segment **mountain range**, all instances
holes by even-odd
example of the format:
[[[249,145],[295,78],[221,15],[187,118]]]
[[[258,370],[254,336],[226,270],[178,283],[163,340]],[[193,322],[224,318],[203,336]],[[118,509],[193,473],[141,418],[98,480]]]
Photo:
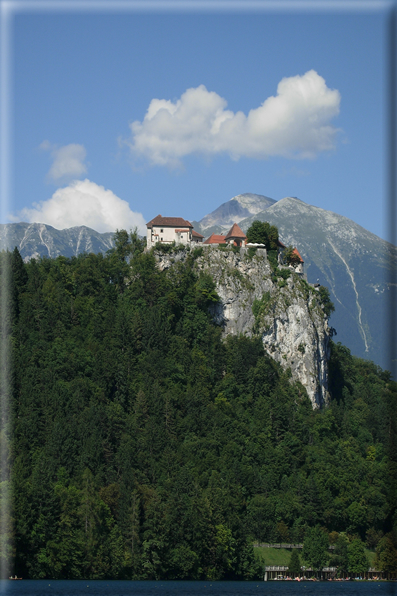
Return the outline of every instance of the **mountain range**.
[[[384,368],[390,368],[387,337],[391,271],[397,265],[397,248],[378,237],[344,216],[307,204],[297,198],[289,197],[277,201],[262,195],[248,193],[235,196],[197,222],[193,221],[194,229],[207,237],[212,233],[221,233],[227,231],[235,221],[245,233],[255,218],[278,226],[280,239],[284,244],[296,246],[305,261],[305,269],[309,283],[317,282],[328,287],[335,306],[330,322],[337,334],[336,341],[340,341],[350,349],[354,355],[372,360]],[[0,224],[0,249],[12,249],[17,246],[24,260],[45,256],[53,258],[62,255],[69,257],[84,252],[105,252],[113,246],[113,233],[102,234],[84,226],[58,230],[46,224],[32,223]]]
[[[99,233],[92,229],[85,226],[80,226],[59,230],[49,225],[40,223],[26,223],[22,222],[13,224],[0,224],[0,250],[12,250],[17,247],[24,261],[28,261],[33,258],[47,257],[55,258],[61,255],[68,257],[76,256],[81,253],[89,252],[98,253],[104,253],[114,246],[113,233]]]

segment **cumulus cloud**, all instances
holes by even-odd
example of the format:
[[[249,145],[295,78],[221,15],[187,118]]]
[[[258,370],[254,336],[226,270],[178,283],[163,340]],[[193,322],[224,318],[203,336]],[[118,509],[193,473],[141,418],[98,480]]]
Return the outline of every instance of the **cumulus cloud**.
[[[78,178],[87,173],[87,168],[85,163],[86,151],[83,145],[77,144],[70,144],[59,147],[51,145],[47,139],[41,143],[40,148],[44,150],[49,150],[53,159],[52,165],[47,175],[47,179],[53,182],[69,181],[69,180]]]
[[[340,93],[327,87],[324,79],[313,69],[300,76],[283,78],[278,85],[276,96],[269,97],[258,107],[249,111],[248,116],[240,111],[235,113],[227,109],[227,101],[215,92],[207,90],[204,85],[189,89],[175,102],[163,99],[153,99],[142,122],[136,120],[130,124],[132,136],[128,143],[134,156],[144,158],[154,165],[180,166],[182,158],[193,153],[209,156],[224,153],[236,161],[241,157],[264,159],[274,155],[289,158],[313,158],[320,152],[335,148],[335,137],[338,130],[329,123],[339,113]]]
[[[33,208],[24,208],[15,216],[9,216],[12,221],[38,222],[48,224],[58,229],[63,229],[71,227],[85,225],[99,232],[113,232],[117,229],[132,229],[136,226],[140,234],[146,234],[146,228],[145,221],[141,213],[133,212],[126,201],[121,199],[111,191],[87,179],[82,181],[75,180],[67,186],[59,189],[48,200],[33,204]]]

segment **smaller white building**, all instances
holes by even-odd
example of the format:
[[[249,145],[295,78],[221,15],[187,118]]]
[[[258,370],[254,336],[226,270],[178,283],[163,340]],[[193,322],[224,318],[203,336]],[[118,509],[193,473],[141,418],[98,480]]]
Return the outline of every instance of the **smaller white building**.
[[[194,231],[191,223],[183,218],[177,217],[165,217],[158,215],[146,224],[147,226],[147,248],[149,249],[157,243],[172,244],[171,243],[189,245],[193,243],[201,243],[204,237],[199,233]]]

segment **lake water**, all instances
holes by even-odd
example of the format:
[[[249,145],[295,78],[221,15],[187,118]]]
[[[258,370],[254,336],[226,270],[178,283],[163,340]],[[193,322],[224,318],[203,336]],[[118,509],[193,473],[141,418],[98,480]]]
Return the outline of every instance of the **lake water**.
[[[382,596],[397,595],[397,582],[391,582],[281,582],[221,582],[149,581],[62,581],[40,580],[7,581],[3,580],[0,583],[0,593],[5,595],[22,596],[150,596],[310,596]]]

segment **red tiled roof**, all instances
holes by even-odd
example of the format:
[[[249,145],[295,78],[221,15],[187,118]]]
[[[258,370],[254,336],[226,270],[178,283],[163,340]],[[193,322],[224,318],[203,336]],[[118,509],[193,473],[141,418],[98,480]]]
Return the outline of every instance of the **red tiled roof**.
[[[246,239],[246,235],[245,235],[237,224],[238,223],[234,223],[231,228],[227,234],[225,238],[226,240],[230,238],[237,238]]]
[[[300,260],[300,262],[304,263],[304,262],[300,254],[297,249],[298,248],[294,248],[292,252],[292,254],[294,254],[298,256]]]
[[[278,246],[283,247],[281,248],[286,248],[286,244],[285,246],[278,238]]]
[[[184,228],[177,228],[176,227],[175,232],[187,232],[189,231],[186,227]]]
[[[179,217],[165,217],[158,215],[146,224],[148,229],[154,226],[175,227],[180,227],[184,226],[189,228],[193,228],[192,224],[189,221]]]
[[[204,241],[204,244],[220,244],[225,243],[225,236],[213,233],[208,239]]]
[[[192,236],[198,238],[204,238],[204,236],[194,230],[192,230]]]

